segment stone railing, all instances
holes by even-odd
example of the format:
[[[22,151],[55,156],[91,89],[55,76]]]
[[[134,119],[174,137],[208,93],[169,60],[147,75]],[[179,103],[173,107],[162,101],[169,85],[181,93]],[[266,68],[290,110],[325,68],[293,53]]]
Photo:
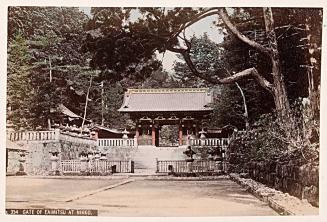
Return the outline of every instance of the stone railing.
[[[25,141],[48,142],[60,142],[60,141],[95,146],[103,148],[103,147],[107,148],[114,147],[137,147],[137,143],[136,139],[128,138],[125,139],[121,138],[108,138],[98,139],[98,140],[76,134],[62,132],[58,129],[50,131],[7,131],[7,137],[9,140],[14,142],[19,141]]]
[[[59,141],[59,137],[60,133],[59,129],[55,129],[57,130],[47,131],[7,131],[7,138],[11,141],[48,141],[46,142],[53,141]]]
[[[98,139],[97,142],[97,146],[100,147],[133,147],[137,147],[137,143],[136,139],[131,139],[126,138],[126,139],[115,138],[111,138],[109,139]]]
[[[229,142],[229,138],[205,138],[203,139],[189,139],[187,144],[195,147],[208,146],[217,147],[215,146],[219,147],[217,146],[224,148],[228,146]]]

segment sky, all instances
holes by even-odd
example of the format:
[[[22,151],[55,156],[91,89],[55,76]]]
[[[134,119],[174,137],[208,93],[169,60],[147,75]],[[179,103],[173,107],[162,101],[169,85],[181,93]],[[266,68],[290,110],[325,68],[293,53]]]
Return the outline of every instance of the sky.
[[[199,21],[186,29],[186,36],[189,38],[193,36],[194,35],[198,37],[202,36],[206,32],[208,36],[212,41],[218,43],[222,42],[223,38],[223,37],[214,26],[213,22],[217,19],[217,15],[213,15]],[[157,54],[158,59],[162,61],[163,67],[164,69],[170,73],[174,72],[173,71],[173,63],[179,60],[176,55],[177,54],[169,51],[167,51],[163,54]],[[84,11],[86,14],[90,16],[90,7],[80,7],[80,10]],[[133,15],[132,13],[131,17],[137,18],[137,12]]]

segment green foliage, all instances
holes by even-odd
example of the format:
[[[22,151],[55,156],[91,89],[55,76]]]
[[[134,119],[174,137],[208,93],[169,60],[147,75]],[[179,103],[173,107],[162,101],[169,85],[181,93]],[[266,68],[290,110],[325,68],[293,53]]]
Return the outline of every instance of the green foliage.
[[[161,127],[160,132],[160,140],[161,144],[159,145],[177,145],[178,143],[178,126],[170,125],[165,125]]]
[[[8,58],[7,81],[7,106],[10,107],[8,112],[7,119],[13,123],[16,128],[22,128],[30,126],[30,120],[29,103],[31,102],[30,98],[33,93],[31,85],[29,78],[31,73],[30,72],[31,67],[30,62],[30,57],[28,53],[28,46],[26,41],[22,35],[18,34],[8,46]]]
[[[289,116],[292,121],[284,121],[278,118],[273,114],[268,114],[262,115],[260,119],[254,124],[251,130],[238,133],[232,142],[229,149],[229,154],[233,162],[240,164],[245,163],[251,160],[265,160],[279,159],[285,161],[291,160],[300,165],[306,163],[313,162],[317,162],[319,157],[319,122],[310,115],[310,107],[307,98],[296,102],[292,108]],[[242,161],[239,160],[234,160],[241,156]]]
[[[10,45],[18,32],[26,39],[28,47],[27,53],[30,59],[30,74],[27,79],[33,90],[33,94],[26,94],[26,98],[29,102],[27,109],[30,113],[30,122],[32,127],[47,127],[48,119],[58,119],[58,105],[62,103],[80,114],[81,109],[80,102],[84,99],[80,98],[84,92],[80,91],[76,92],[73,87],[75,83],[84,82],[83,75],[87,61],[87,55],[83,55],[80,50],[80,43],[83,37],[83,26],[87,17],[76,8],[44,7],[9,7],[8,40]],[[9,56],[13,53],[8,49]],[[9,85],[12,79],[8,79]],[[22,106],[17,109],[23,109]]]

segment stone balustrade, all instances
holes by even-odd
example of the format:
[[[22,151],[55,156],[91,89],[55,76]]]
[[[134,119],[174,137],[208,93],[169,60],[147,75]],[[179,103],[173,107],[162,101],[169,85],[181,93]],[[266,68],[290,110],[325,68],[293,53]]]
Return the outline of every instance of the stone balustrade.
[[[229,143],[229,138],[205,138],[203,139],[189,139],[188,144],[189,145],[196,147],[205,146],[211,146],[213,147],[218,146],[223,147],[227,147]]]
[[[7,134],[7,138],[11,141],[15,142],[16,141],[59,141],[59,136],[60,132],[59,129],[55,129],[57,130],[47,131],[8,131]]]
[[[137,147],[137,143],[136,139],[128,138],[125,139],[115,138],[106,139],[108,138],[104,139],[98,139],[97,142],[97,146],[100,147],[133,147]]]

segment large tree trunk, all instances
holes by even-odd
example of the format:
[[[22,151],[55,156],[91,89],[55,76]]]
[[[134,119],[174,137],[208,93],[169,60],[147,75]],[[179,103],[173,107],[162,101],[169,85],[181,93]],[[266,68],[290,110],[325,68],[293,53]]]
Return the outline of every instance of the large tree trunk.
[[[271,59],[272,67],[273,83],[268,82],[264,77],[259,74],[255,68],[252,68],[252,72],[260,84],[262,86],[272,94],[274,98],[275,107],[280,117],[283,117],[288,114],[289,110],[289,103],[283,75],[282,76],[276,35],[274,28],[274,22],[271,8],[264,8],[263,10],[266,29],[267,34],[269,42],[269,47],[266,47],[248,38],[239,31],[234,24],[230,21],[225,8],[221,8],[217,11],[226,26],[235,36],[243,42],[254,48],[267,56]],[[241,76],[244,77],[244,75]],[[220,81],[223,82],[223,80]]]
[[[289,103],[283,75],[281,71],[281,68],[279,56],[277,40],[276,35],[274,28],[274,22],[271,8],[263,8],[265,24],[268,40],[269,46],[271,50],[271,54],[270,56],[272,64],[273,87],[273,92],[274,100],[277,112],[282,116],[284,116],[288,114],[289,110]]]
[[[250,126],[249,121],[248,110],[246,100],[245,95],[242,89],[238,83],[236,81],[235,84],[239,90],[241,94],[243,101],[244,110],[245,126],[246,130],[248,130]]]

